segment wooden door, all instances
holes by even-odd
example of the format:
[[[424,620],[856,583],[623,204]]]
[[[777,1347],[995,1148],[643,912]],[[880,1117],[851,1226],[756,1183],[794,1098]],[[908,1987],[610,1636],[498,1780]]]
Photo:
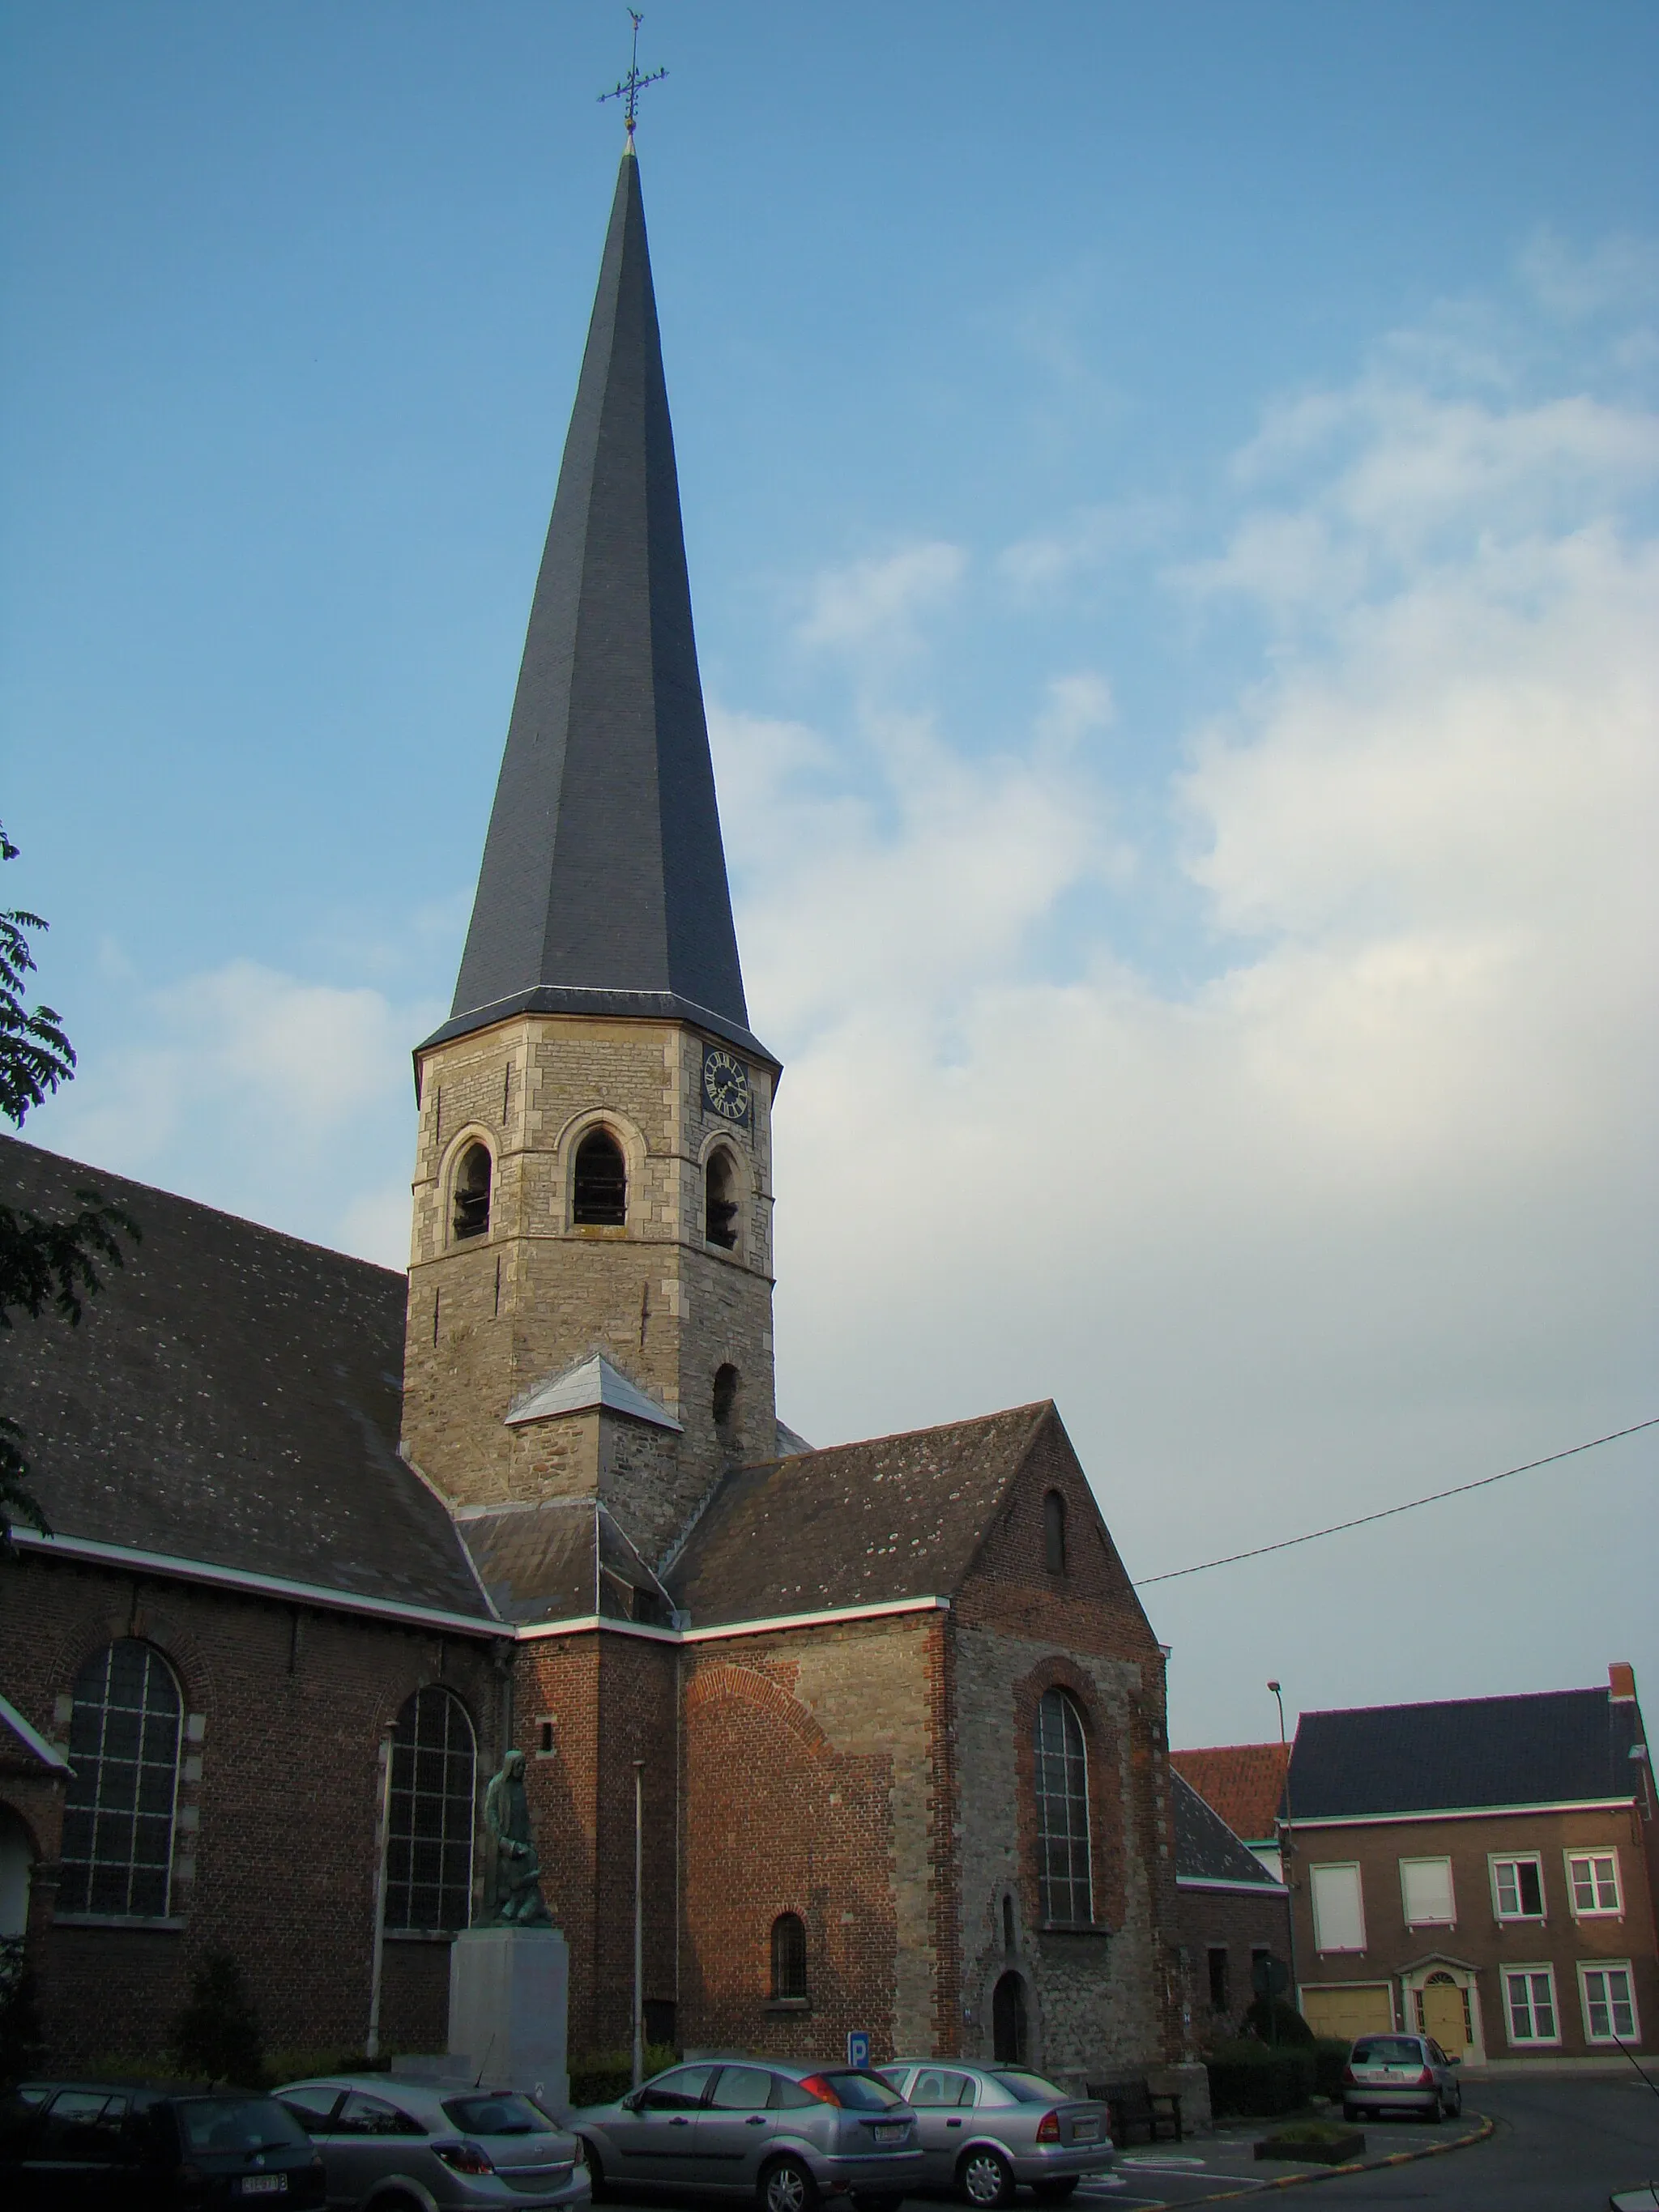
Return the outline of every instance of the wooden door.
[[[1431,1978],[1423,1989],[1421,2006],[1424,2032],[1438,2042],[1449,2056],[1462,2057],[1471,2045],[1467,1993],[1445,1978]]]

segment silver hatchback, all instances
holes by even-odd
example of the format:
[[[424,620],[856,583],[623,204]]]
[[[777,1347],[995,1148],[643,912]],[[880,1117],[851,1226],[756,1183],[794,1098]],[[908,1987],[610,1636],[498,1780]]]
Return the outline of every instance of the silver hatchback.
[[[1352,2044],[1345,2071],[1342,2089],[1344,2117],[1350,2122],[1367,2113],[1378,2117],[1394,2109],[1419,2112],[1432,2120],[1461,2115],[1462,2097],[1455,2064],[1432,2038],[1417,2033],[1374,2033],[1361,2037]]]
[[[381,2202],[403,2212],[488,2212],[511,2205],[519,2212],[546,2212],[587,2204],[590,2180],[575,2140],[527,2097],[447,2083],[409,2081],[379,2073],[307,2079],[277,2089],[274,2096],[310,2136],[325,2162],[328,2205],[336,2208],[370,2208]]]
[[[1082,2178],[1109,2172],[1116,2160],[1105,2104],[1070,2096],[1057,2086],[1024,2069],[905,2060],[879,2069],[916,2112],[925,2162],[924,2180],[930,2186],[952,2189],[977,2208],[1007,2206],[1020,2183],[1032,2187],[1040,2204],[1058,2204],[1072,2195]]]
[[[902,2197],[921,2179],[922,2160],[914,2114],[888,2081],[867,2069],[750,2062],[702,2062],[671,2069],[612,2105],[580,2109],[571,2121],[584,2146],[595,2196],[652,2185],[750,2192],[765,2212],[811,2212],[820,2197],[849,2192],[862,2212],[896,2212]]]

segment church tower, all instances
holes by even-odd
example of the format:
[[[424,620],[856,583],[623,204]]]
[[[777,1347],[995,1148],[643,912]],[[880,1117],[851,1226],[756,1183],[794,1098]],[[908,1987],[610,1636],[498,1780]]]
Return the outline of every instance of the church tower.
[[[780,1065],[750,1030],[730,902],[696,654],[672,433],[638,171],[630,138],[620,174],[452,1016],[416,1053],[419,1109],[404,1407],[404,1453],[461,1509],[593,1497],[652,1565],[660,1563],[726,1466],[774,1457],[770,1110]]]

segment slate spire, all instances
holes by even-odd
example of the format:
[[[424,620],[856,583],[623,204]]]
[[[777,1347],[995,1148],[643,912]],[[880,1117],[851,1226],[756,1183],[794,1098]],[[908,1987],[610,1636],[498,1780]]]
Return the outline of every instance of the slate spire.
[[[592,1012],[688,1018],[772,1061],[750,1031],[732,913],[696,654],[672,432],[638,170],[630,140],[620,167],[586,347],[532,610],[518,686],[451,1017],[430,1043],[463,1034],[518,1012]]]

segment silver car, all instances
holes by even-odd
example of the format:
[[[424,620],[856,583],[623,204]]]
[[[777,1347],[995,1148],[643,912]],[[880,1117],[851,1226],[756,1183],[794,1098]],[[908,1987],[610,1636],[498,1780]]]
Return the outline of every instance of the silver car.
[[[697,2063],[671,2069],[614,2104],[579,2110],[571,2119],[585,2148],[595,2197],[644,2185],[750,2192],[765,2212],[811,2212],[821,2196],[850,2193],[861,2212],[896,2212],[903,2196],[921,2180],[923,2163],[914,2114],[889,2082],[869,2070],[750,2061]]]
[[[1343,2079],[1343,2117],[1351,2122],[1366,2113],[1379,2117],[1393,2109],[1420,2112],[1433,2120],[1461,2115],[1462,2098],[1455,2065],[1432,2038],[1417,2033],[1378,2033],[1362,2036],[1352,2046]]]
[[[528,2098],[508,2093],[374,2074],[310,2079],[285,2086],[273,2094],[312,2138],[325,2162],[328,2205],[344,2209],[383,2205],[389,2212],[476,2212],[511,2206],[520,2212],[586,2205],[591,2185],[575,2140]]]
[[[987,2067],[931,2061],[901,2061],[879,2069],[915,2109],[921,2133],[927,2185],[952,2189],[977,2208],[1002,2207],[1012,2203],[1018,2184],[1031,2185],[1040,2203],[1058,2204],[1072,2195],[1082,2178],[1109,2172],[1116,2160],[1105,2104],[1073,2096],[1029,2070],[1014,2067]]]

